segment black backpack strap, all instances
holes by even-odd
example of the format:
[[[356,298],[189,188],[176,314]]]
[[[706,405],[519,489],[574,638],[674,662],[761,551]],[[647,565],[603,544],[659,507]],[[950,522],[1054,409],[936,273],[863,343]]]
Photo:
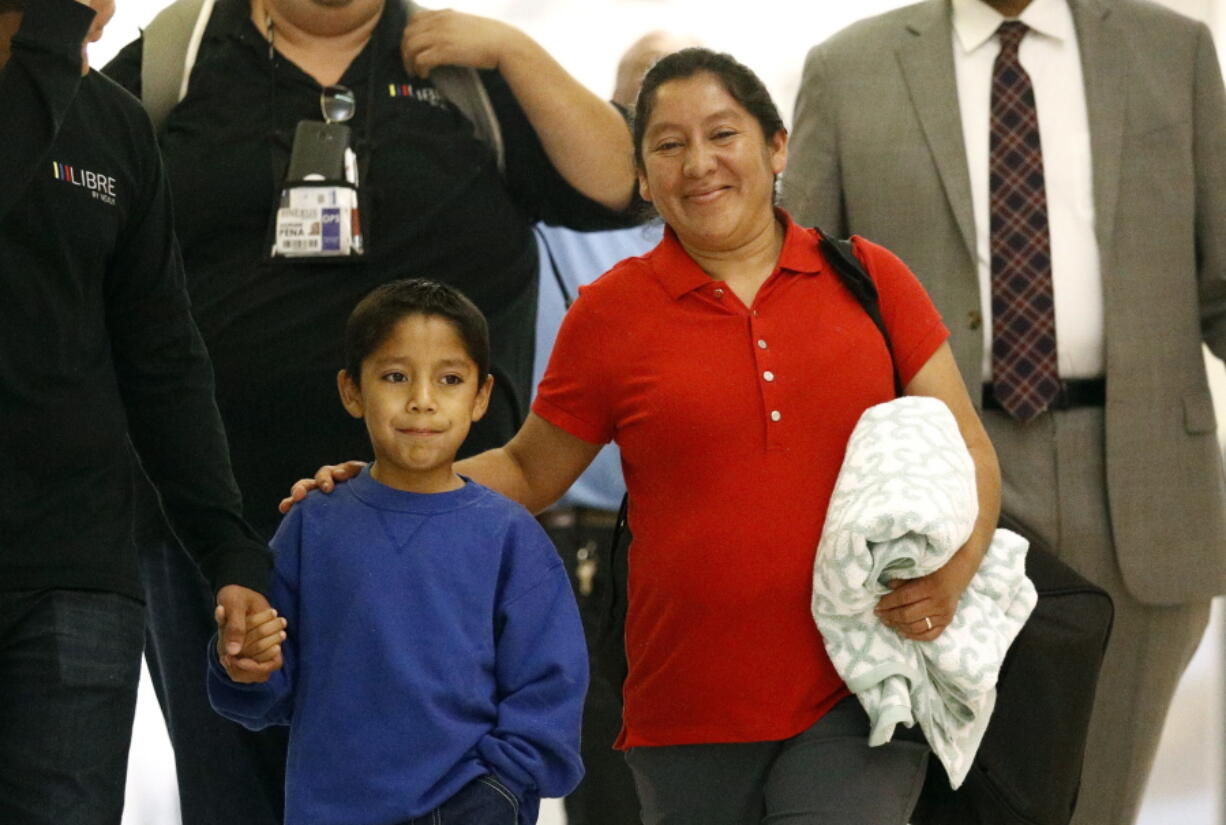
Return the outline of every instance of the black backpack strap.
[[[623,495],[620,505],[610,547],[610,579],[612,586],[612,613],[621,617],[623,622],[626,613],[627,601],[627,581],[619,581],[625,567],[624,561],[621,565],[614,563],[619,552],[624,553],[628,551],[629,538],[628,519],[628,493]]]
[[[592,658],[592,677],[601,679],[614,688],[619,698],[628,670],[624,641],[628,594],[628,557],[630,534],[627,523],[628,515],[628,495],[623,495],[608,552],[606,563],[608,571],[607,586],[597,588],[595,594],[597,598],[595,615],[597,620],[593,636],[589,641]]]
[[[544,250],[554,280],[563,298],[565,308],[569,310],[575,299],[571,294],[562,276],[560,268],[557,262],[547,236],[542,230],[541,225],[538,223],[533,225],[533,230],[541,245]]]
[[[844,285],[863,308],[878,329],[884,340],[891,359],[896,396],[903,396],[903,386],[894,361],[892,342],[880,312],[878,292],[875,284],[856,255],[851,241],[834,239],[818,228],[819,238],[819,248],[826,260],[835,271]]]

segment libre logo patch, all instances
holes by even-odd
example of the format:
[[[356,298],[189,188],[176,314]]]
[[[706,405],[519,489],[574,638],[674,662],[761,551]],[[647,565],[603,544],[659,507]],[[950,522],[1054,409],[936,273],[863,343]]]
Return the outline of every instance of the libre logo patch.
[[[114,177],[66,164],[52,161],[53,178],[84,189],[90,193],[91,197],[112,206],[116,204],[117,192],[117,183]]]
[[[411,84],[389,84],[388,89],[389,97],[398,98],[411,98],[441,108],[446,108],[446,104],[441,94],[434,88],[430,86],[415,86]]]

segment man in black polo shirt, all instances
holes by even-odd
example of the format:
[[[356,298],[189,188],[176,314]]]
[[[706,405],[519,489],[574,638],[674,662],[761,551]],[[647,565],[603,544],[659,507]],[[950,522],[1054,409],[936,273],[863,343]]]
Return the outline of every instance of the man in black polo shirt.
[[[335,397],[343,323],[353,305],[375,285],[406,276],[428,277],[456,286],[476,302],[490,320],[496,386],[489,414],[472,429],[464,455],[502,444],[516,431],[530,393],[538,265],[531,226],[538,219],[592,230],[623,225],[633,186],[631,139],[617,111],[578,85],[533,40],[501,22],[450,12],[407,12],[397,0],[218,0],[201,39],[186,95],[170,113],[160,139],[173,194],[193,307],[217,371],[217,394],[248,519],[267,536],[278,524],[276,506],[289,482],[340,456],[369,455],[363,425],[347,416]],[[208,633],[206,606],[180,595],[191,574],[173,552],[147,560],[153,581],[155,670],[176,751],[185,822],[275,822],[281,795],[276,753],[251,765],[237,756],[192,758],[184,738],[243,736],[210,715],[203,698],[204,658],[173,661]],[[321,90],[337,82],[352,92],[356,110],[348,123],[356,148],[364,255],[320,260],[270,256],[272,225],[298,121],[320,121]],[[440,63],[475,67],[489,96],[505,147],[505,166],[427,75]],[[143,42],[126,47],[105,71],[138,95]],[[246,778],[263,762],[263,801]]]
[[[248,611],[267,609],[261,590],[269,572],[266,546],[242,520],[205,349],[191,317],[171,221],[168,195],[152,130],[137,102],[106,78],[88,70],[82,43],[96,39],[113,9],[112,0],[35,0],[0,0],[0,181],[0,449],[7,471],[0,479],[0,822],[10,825],[33,823],[118,823],[143,643],[143,594],[131,541],[133,466],[129,437],[177,532],[197,563],[232,623],[227,633],[238,651]],[[250,672],[262,678],[274,662]]]

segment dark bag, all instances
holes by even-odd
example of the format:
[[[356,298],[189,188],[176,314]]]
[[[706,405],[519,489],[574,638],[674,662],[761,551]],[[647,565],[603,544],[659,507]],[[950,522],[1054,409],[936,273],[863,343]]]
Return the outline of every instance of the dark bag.
[[[1080,785],[1082,760],[1096,685],[1113,617],[1113,605],[1107,593],[1075,572],[1021,527],[1002,514],[1001,524],[1031,540],[1025,568],[1039,595],[1036,608],[1016,638],[1002,666],[995,710],[968,776],[957,791],[952,791],[940,760],[930,760],[925,785],[911,821],[913,825],[1068,825]],[[601,610],[602,621],[593,648],[596,675],[619,688],[627,673],[624,644],[628,534],[626,523],[628,501],[624,498],[610,552],[611,588]],[[876,288],[848,241],[835,241],[819,231],[822,254],[876,325],[892,354],[891,341],[880,314]],[[895,394],[902,395],[900,376],[894,371]]]
[[[1068,825],[1078,794],[1089,722],[1099,673],[1113,618],[1113,606],[1108,593],[1082,577],[1008,516],[1002,515],[1000,524],[1030,539],[1025,568],[1039,595],[1037,605],[1008,652],[997,683],[997,703],[968,776],[955,792],[939,760],[930,760],[924,788],[911,820],[912,825]],[[889,337],[878,312],[876,289],[846,241],[827,241],[823,234],[823,254],[876,323],[891,350]],[[895,371],[896,393],[903,394],[899,377]]]
[[[1072,570],[1025,530],[1003,517],[1001,524],[1027,537],[1031,542],[1025,569],[1038,591],[1038,604],[1007,653],[998,682],[998,702],[968,776],[957,791],[951,791],[947,775],[938,760],[931,760],[922,794],[911,821],[913,825],[1068,825],[1078,796],[1089,721],[1099,672],[1113,617],[1113,605],[1107,593]]]

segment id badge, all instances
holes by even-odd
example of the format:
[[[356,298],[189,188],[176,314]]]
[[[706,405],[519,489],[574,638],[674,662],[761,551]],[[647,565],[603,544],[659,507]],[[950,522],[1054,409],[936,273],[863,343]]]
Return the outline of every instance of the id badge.
[[[332,259],[353,258],[364,254],[364,245],[359,213],[357,158],[350,144],[350,129],[341,123],[302,121],[296,127],[288,171],[274,215],[271,253],[273,257]]]
[[[345,257],[364,254],[356,188],[344,185],[312,185],[300,184],[283,190],[281,202],[276,214],[272,255],[290,257]]]

